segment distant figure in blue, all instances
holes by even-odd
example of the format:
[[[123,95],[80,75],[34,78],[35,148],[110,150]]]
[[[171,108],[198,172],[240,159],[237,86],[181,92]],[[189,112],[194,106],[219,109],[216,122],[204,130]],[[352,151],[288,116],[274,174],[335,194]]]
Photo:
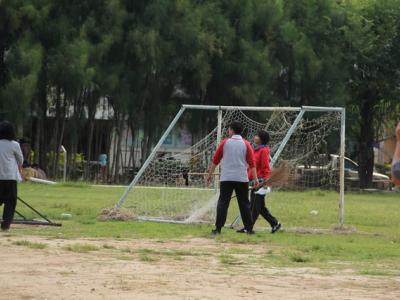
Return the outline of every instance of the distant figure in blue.
[[[101,178],[103,183],[105,183],[107,180],[107,161],[108,159],[107,154],[103,153],[99,155],[100,170]]]

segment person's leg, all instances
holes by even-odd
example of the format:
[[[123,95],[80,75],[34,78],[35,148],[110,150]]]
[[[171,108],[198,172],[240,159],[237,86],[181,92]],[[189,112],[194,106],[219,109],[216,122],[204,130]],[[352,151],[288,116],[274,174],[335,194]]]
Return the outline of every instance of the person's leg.
[[[3,221],[2,220],[1,229],[4,230],[8,230],[13,220],[14,215],[17,201],[17,182],[15,181],[6,181],[5,186],[3,186],[3,192],[4,192],[8,193],[6,194],[4,200]]]
[[[253,227],[259,215],[260,211],[258,203],[256,201],[256,196],[253,190],[252,190],[250,194],[250,207],[253,223]],[[246,232],[246,228],[244,227],[236,231],[240,233],[244,233]]]
[[[266,220],[270,225],[272,229],[271,232],[274,233],[281,229],[281,225],[277,219],[272,215],[268,209],[265,204],[265,194],[262,199],[261,198],[259,202],[261,203],[260,213]]]
[[[262,203],[260,211],[261,214],[264,218],[270,225],[272,227],[276,226],[278,224],[278,220],[273,216],[265,205],[265,200],[263,199],[259,201],[262,202]]]
[[[4,194],[3,189],[4,181],[2,180],[0,180],[0,207],[4,202]]]
[[[255,194],[253,190],[251,193],[252,204],[251,209],[252,207],[252,215],[253,225],[255,224],[260,214],[261,210],[263,206],[263,196],[256,194]]]
[[[220,230],[225,224],[227,216],[228,209],[232,195],[234,187],[233,183],[228,181],[224,182],[220,182],[220,194],[217,205],[217,212],[216,221],[215,225],[217,230]]]
[[[253,228],[253,222],[251,213],[250,204],[248,197],[248,183],[246,182],[236,182],[235,185],[235,190],[242,220],[245,228],[247,232],[251,232]]]

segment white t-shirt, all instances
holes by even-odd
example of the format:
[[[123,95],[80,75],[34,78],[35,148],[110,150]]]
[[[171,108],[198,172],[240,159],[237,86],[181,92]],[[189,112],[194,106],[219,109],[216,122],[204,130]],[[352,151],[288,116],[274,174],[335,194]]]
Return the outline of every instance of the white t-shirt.
[[[23,157],[21,149],[19,143],[15,141],[11,141],[2,139],[0,141],[0,180],[13,180],[20,181],[22,180],[21,176],[19,172],[18,166],[22,166],[23,162]]]

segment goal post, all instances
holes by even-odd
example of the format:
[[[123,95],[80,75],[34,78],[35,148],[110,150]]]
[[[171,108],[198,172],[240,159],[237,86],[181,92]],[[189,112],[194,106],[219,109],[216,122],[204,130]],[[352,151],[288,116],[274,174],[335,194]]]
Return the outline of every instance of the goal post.
[[[339,193],[339,226],[344,225],[344,183],[345,129],[345,109],[341,107],[320,107],[314,106],[292,107],[217,106],[209,105],[183,105],[180,109],[163,134],[117,203],[115,207],[129,209],[138,219],[180,223],[197,222],[212,222],[218,193],[217,189],[219,178],[215,175],[214,188],[208,187],[205,183],[205,175],[211,161],[211,156],[221,139],[226,135],[223,131],[231,121],[236,120],[243,121],[248,140],[253,137],[257,130],[264,129],[271,133],[271,168],[282,159],[292,161],[294,186],[307,185],[309,180],[319,177],[314,184],[320,184],[326,186],[335,182],[335,188]],[[166,158],[157,157],[161,147],[168,137],[182,120],[182,116],[188,112],[195,112],[200,110],[207,111],[211,114],[216,110],[216,126],[205,136],[177,154],[172,154]],[[337,153],[338,163],[335,170],[322,166],[309,166],[310,161],[322,159],[322,148],[327,146],[327,140],[332,133],[338,133],[338,149]],[[249,113],[259,118],[255,121],[245,113]],[[208,217],[204,219],[202,214],[207,213]],[[309,119],[305,119],[305,114],[309,114]],[[265,113],[269,115],[260,116]],[[193,217],[198,215],[198,219]],[[330,180],[325,179],[329,176]]]

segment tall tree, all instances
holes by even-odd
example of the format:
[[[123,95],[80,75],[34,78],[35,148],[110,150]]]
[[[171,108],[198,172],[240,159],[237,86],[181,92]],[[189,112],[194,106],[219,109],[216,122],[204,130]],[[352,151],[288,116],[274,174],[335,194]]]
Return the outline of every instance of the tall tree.
[[[360,184],[362,188],[371,186],[373,177],[374,157],[373,147],[378,132],[383,130],[381,121],[397,103],[400,96],[398,87],[400,80],[400,53],[398,48],[400,21],[400,10],[399,1],[354,1],[351,6],[349,20],[349,25],[346,29],[346,33],[348,44],[347,58],[350,71],[349,87],[351,96],[349,103],[353,118],[357,123],[351,124],[357,138]]]

